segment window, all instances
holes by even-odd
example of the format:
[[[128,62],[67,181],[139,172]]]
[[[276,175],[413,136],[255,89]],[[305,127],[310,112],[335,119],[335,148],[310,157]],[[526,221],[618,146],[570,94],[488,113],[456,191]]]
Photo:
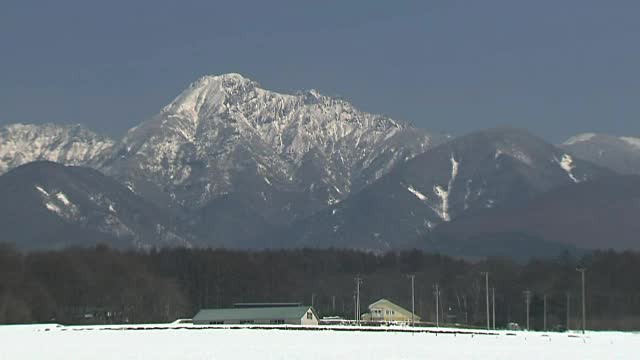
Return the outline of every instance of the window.
[[[313,313],[311,312],[307,312],[307,319],[312,320],[313,318]]]
[[[270,323],[273,324],[285,324],[285,321],[280,319],[276,319],[278,320],[271,320]]]
[[[252,320],[244,320],[240,321],[240,324],[252,324],[255,322]]]
[[[224,322],[222,321],[210,321],[209,324],[212,325],[217,325],[224,324]]]

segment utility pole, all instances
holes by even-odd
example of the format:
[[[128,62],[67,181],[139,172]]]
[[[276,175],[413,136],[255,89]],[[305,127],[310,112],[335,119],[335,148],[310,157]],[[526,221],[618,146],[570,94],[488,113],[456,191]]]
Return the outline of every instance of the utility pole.
[[[410,274],[409,276],[411,280],[411,294],[412,300],[411,304],[412,304],[411,322],[411,326],[415,326],[415,321],[414,317],[415,311],[415,288],[414,284],[415,280],[415,274]]]
[[[434,290],[436,302],[436,327],[439,327],[439,298],[440,294],[439,285],[437,282],[434,287],[435,287],[435,292]]]
[[[495,300],[495,288],[492,288],[492,327],[494,331],[496,329],[496,325],[495,308],[496,305]]]
[[[360,327],[360,318],[361,314],[360,309],[360,286],[362,282],[362,280],[359,275],[355,277],[356,287],[356,325]]]
[[[483,272],[482,274],[486,275],[485,276],[486,299],[486,326],[487,330],[490,330],[490,321],[489,300],[489,285],[488,287],[489,281],[489,272]]]
[[[465,323],[467,326],[469,322],[468,317],[468,308],[467,299],[466,295],[463,295],[463,300],[464,306],[465,312],[464,310],[465,318]]]
[[[546,333],[547,330],[547,296],[545,293],[543,296],[543,328]]]
[[[336,311],[336,297],[334,294],[332,297],[332,312],[333,314],[331,315],[335,315]]]
[[[576,270],[581,273],[582,291],[582,333],[585,334],[586,330],[586,311],[585,290],[585,276],[586,268],[582,267],[580,267],[576,269]]]
[[[569,292],[567,292],[566,295],[566,330],[569,331],[570,329],[570,298],[571,296]]]
[[[526,328],[528,332],[530,328],[530,323],[529,319],[530,313],[530,305],[531,295],[531,291],[527,289],[527,290],[524,291],[526,306]]]
[[[358,321],[358,317],[357,300],[357,296],[355,291],[353,295],[354,316],[354,320],[356,323],[357,325]]]

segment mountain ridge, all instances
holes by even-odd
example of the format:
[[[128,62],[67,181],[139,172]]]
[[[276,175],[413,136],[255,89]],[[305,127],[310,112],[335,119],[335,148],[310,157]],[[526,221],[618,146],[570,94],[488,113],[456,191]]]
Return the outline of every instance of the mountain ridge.
[[[442,144],[400,165],[371,185],[342,202],[293,224],[281,237],[299,246],[340,246],[346,244],[372,250],[387,250],[392,248],[416,245],[412,240],[423,237],[439,224],[449,222],[462,214],[492,207],[512,207],[528,202],[537,195],[557,186],[571,184],[612,174],[612,171],[572,157],[562,150],[522,130],[510,128],[499,128],[475,132]]]
[[[97,166],[103,156],[110,151],[115,142],[109,138],[98,134],[79,124],[69,125],[63,125],[47,123],[39,125],[16,123],[0,127],[0,174],[19,166],[34,161],[53,161],[69,165],[88,166]]]
[[[94,185],[109,188],[127,201],[127,208],[159,217],[162,228],[176,235],[168,242],[202,246],[249,248],[282,247],[343,247],[379,251],[416,246],[430,246],[419,242],[437,229],[464,217],[490,209],[515,209],[535,200],[538,196],[557,187],[583,183],[614,174],[609,168],[621,169],[619,165],[602,156],[593,159],[579,147],[603,138],[600,134],[579,134],[557,147],[524,130],[507,127],[483,130],[454,138],[428,132],[392,118],[362,111],[344,99],[323,95],[314,89],[285,94],[265,89],[257,82],[236,73],[202,76],[190,84],[156,114],[132,128],[118,140],[108,139],[81,126],[33,125],[10,125],[0,128],[0,173],[32,161],[52,160],[60,163],[93,168],[119,182],[118,187],[107,180]],[[41,213],[72,223],[72,207],[47,188],[38,189],[32,186],[29,191],[52,201],[36,204]],[[640,140],[629,137],[611,137],[605,142],[614,159],[636,159],[633,147],[637,143],[640,162]],[[147,222],[137,225],[143,247],[155,242]],[[537,247],[537,238],[524,236],[521,243]],[[90,207],[99,219],[108,208]],[[546,244],[540,249],[559,249],[555,244]],[[82,195],[80,200],[66,200],[90,202],[90,197]],[[459,246],[474,245],[465,239]]]
[[[530,202],[517,207],[506,209],[489,209],[466,215],[450,223],[442,224],[434,230],[436,234],[451,241],[459,240],[469,241],[499,237],[505,234],[527,234],[547,241],[585,249],[608,249],[623,250],[640,248],[637,238],[640,227],[635,219],[640,215],[640,175],[611,175],[575,185],[557,187],[541,194]]]
[[[115,180],[95,170],[84,167],[67,166],[47,161],[36,161],[18,167],[0,176],[0,197],[4,200],[0,205],[0,226],[3,230],[2,239],[15,241],[19,247],[28,249],[39,248],[56,248],[74,245],[89,246],[103,242],[119,247],[150,248],[166,246],[182,246],[191,247],[196,243],[191,236],[181,230],[175,216],[143,199]]]
[[[624,174],[640,174],[640,138],[628,136],[619,136],[597,133],[583,133],[571,137],[559,146],[580,158],[613,169],[619,173]]]

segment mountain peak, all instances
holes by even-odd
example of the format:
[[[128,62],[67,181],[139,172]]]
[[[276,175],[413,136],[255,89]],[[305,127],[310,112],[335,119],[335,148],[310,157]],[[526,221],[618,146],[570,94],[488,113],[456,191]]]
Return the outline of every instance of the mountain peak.
[[[435,142],[430,134],[384,116],[362,112],[347,101],[324,96],[314,89],[290,94],[285,94],[262,88],[258,83],[237,73],[204,76],[195,81],[158,114],[143,124],[131,130],[119,145],[119,151],[130,156],[119,157],[118,166],[146,168],[162,183],[162,187],[182,201],[203,205],[221,195],[236,191],[250,191],[238,188],[233,179],[250,172],[260,184],[272,182],[297,192],[301,189],[311,189],[324,205],[342,200],[352,189],[357,189],[383,175],[394,165],[425,151]]]
[[[225,73],[227,74],[213,75],[205,75],[201,77],[193,83],[192,83],[190,87],[196,87],[209,86],[225,88],[232,88],[243,85],[247,85],[260,86],[257,82],[242,75],[238,73]]]
[[[640,138],[599,133],[583,133],[571,137],[559,146],[568,151],[577,157],[597,164],[604,167],[610,168],[621,174],[640,174]]]
[[[573,145],[577,143],[588,141],[595,137],[601,135],[594,133],[580,133],[582,134],[575,135],[569,138],[564,142],[563,141],[562,145]]]
[[[606,143],[613,144],[613,143],[630,146],[636,148],[640,148],[640,138],[636,137],[624,136],[620,136],[608,134],[598,133],[582,133],[573,136],[569,138],[560,145],[563,146],[572,146],[585,145],[600,144]]]
[[[240,96],[240,98],[252,93],[261,86],[258,83],[237,73],[229,73],[220,75],[206,75],[201,77],[195,81],[168,105],[162,111],[179,114],[195,120],[203,110],[207,112],[218,107],[223,106],[228,102],[238,102],[230,99]]]
[[[231,72],[233,73],[228,73],[216,75],[206,75],[203,77],[208,78],[213,78],[226,79],[245,80],[251,80],[239,73],[235,73]]]
[[[57,130],[71,130],[75,129],[80,130],[91,131],[85,126],[81,124],[65,124],[45,123],[41,124],[23,123],[13,123],[2,126],[3,129],[10,131],[30,131]]]
[[[40,160],[49,160],[74,165],[87,165],[109,150],[113,144],[112,140],[104,136],[95,133],[81,125],[60,125],[47,123],[42,125],[28,124],[11,124],[0,127],[0,174],[10,169],[29,162]]]

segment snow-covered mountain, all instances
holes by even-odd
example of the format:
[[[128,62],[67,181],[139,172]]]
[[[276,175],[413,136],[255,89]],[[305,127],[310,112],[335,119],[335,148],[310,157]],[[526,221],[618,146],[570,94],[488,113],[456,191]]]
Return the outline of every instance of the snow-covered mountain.
[[[344,100],[321,95],[315,89],[288,95],[266,90],[257,83],[238,74],[201,77],[153,117],[128,131],[124,137],[116,142],[78,126],[38,125],[10,125],[0,129],[0,174],[30,161],[49,160],[64,164],[91,167],[114,178],[87,183],[87,178],[103,176],[94,170],[50,169],[26,176],[27,188],[18,190],[53,231],[81,234],[104,234],[120,242],[125,239],[136,246],[187,244],[248,248],[310,246],[360,248],[380,250],[414,246],[440,224],[490,208],[506,208],[526,204],[540,194],[560,186],[574,184],[613,174],[606,166],[622,172],[640,172],[640,139],[585,135],[574,137],[558,148],[522,130],[505,128],[482,131],[454,139],[430,133],[393,119],[360,111]],[[96,205],[94,193],[111,194],[127,204],[113,222],[108,202]],[[45,180],[49,171],[63,181],[43,186],[34,184]],[[18,213],[26,225],[32,210]],[[26,233],[43,238],[43,234],[30,228]],[[12,206],[4,208],[7,219],[11,218]],[[84,170],[94,175],[76,177]],[[5,191],[18,204],[21,199]],[[86,215],[78,215],[81,203]],[[127,236],[121,236],[124,228],[130,229]]]
[[[387,117],[360,111],[345,100],[321,95],[315,89],[288,95],[266,90],[257,83],[238,74],[226,74],[218,76],[205,76],[193,83],[155,116],[128,131],[123,138],[115,142],[78,126],[48,125],[8,125],[0,131],[0,173],[32,161],[48,160],[67,165],[89,166],[115,178],[132,191],[163,208],[188,208],[186,224],[211,245],[231,245],[255,240],[256,236],[276,225],[287,224],[339,202],[375,181],[395,167],[445,141],[447,136],[429,134],[423,130]]]
[[[508,233],[510,237],[525,237],[542,240],[551,243],[562,244],[584,249],[639,249],[638,233],[640,233],[640,224],[637,220],[640,215],[640,175],[617,175],[604,177],[591,181],[554,188],[523,205],[516,208],[482,210],[441,225],[435,231],[438,237],[449,242],[463,242],[476,249],[488,240],[499,239]]]
[[[417,239],[422,238],[438,225],[473,212],[488,208],[518,206],[526,203],[539,194],[558,186],[577,183],[613,174],[613,172],[582,160],[575,159],[568,153],[522,130],[505,128],[481,131],[457,138],[422,154],[394,168],[391,172],[346,200],[297,223],[278,237],[287,245],[352,247],[379,250],[418,245]]]
[[[91,246],[102,241],[113,246],[143,248],[170,246],[193,246],[192,240],[173,214],[136,195],[123,185],[95,170],[87,168],[66,166],[51,162],[33,162],[13,169],[0,177],[0,196],[3,200],[0,204],[0,242],[7,241],[15,242],[18,247],[27,249],[40,248],[56,248],[73,245]]]
[[[612,169],[621,174],[640,174],[640,138],[634,137],[616,136],[604,134],[586,133],[571,137],[559,146],[574,154],[578,157]]]
[[[60,125],[52,124],[36,125],[12,124],[0,127],[0,174],[4,173],[11,169],[33,161],[52,161],[69,165],[84,166],[96,165],[101,157],[108,153],[113,145],[113,141],[107,137],[99,135],[79,125]]]
[[[395,166],[441,142],[444,137],[430,135],[424,131],[386,117],[362,112],[343,100],[322,95],[313,90],[290,95],[265,90],[257,83],[238,74],[226,74],[218,76],[205,76],[193,83],[153,118],[130,130],[116,146],[113,157],[104,167],[108,173],[133,179],[145,179],[157,184],[182,204],[191,208],[201,207],[222,196],[242,194],[243,201],[255,207],[268,209],[268,214],[262,214],[279,222],[286,221],[338,202],[382,176]]]

